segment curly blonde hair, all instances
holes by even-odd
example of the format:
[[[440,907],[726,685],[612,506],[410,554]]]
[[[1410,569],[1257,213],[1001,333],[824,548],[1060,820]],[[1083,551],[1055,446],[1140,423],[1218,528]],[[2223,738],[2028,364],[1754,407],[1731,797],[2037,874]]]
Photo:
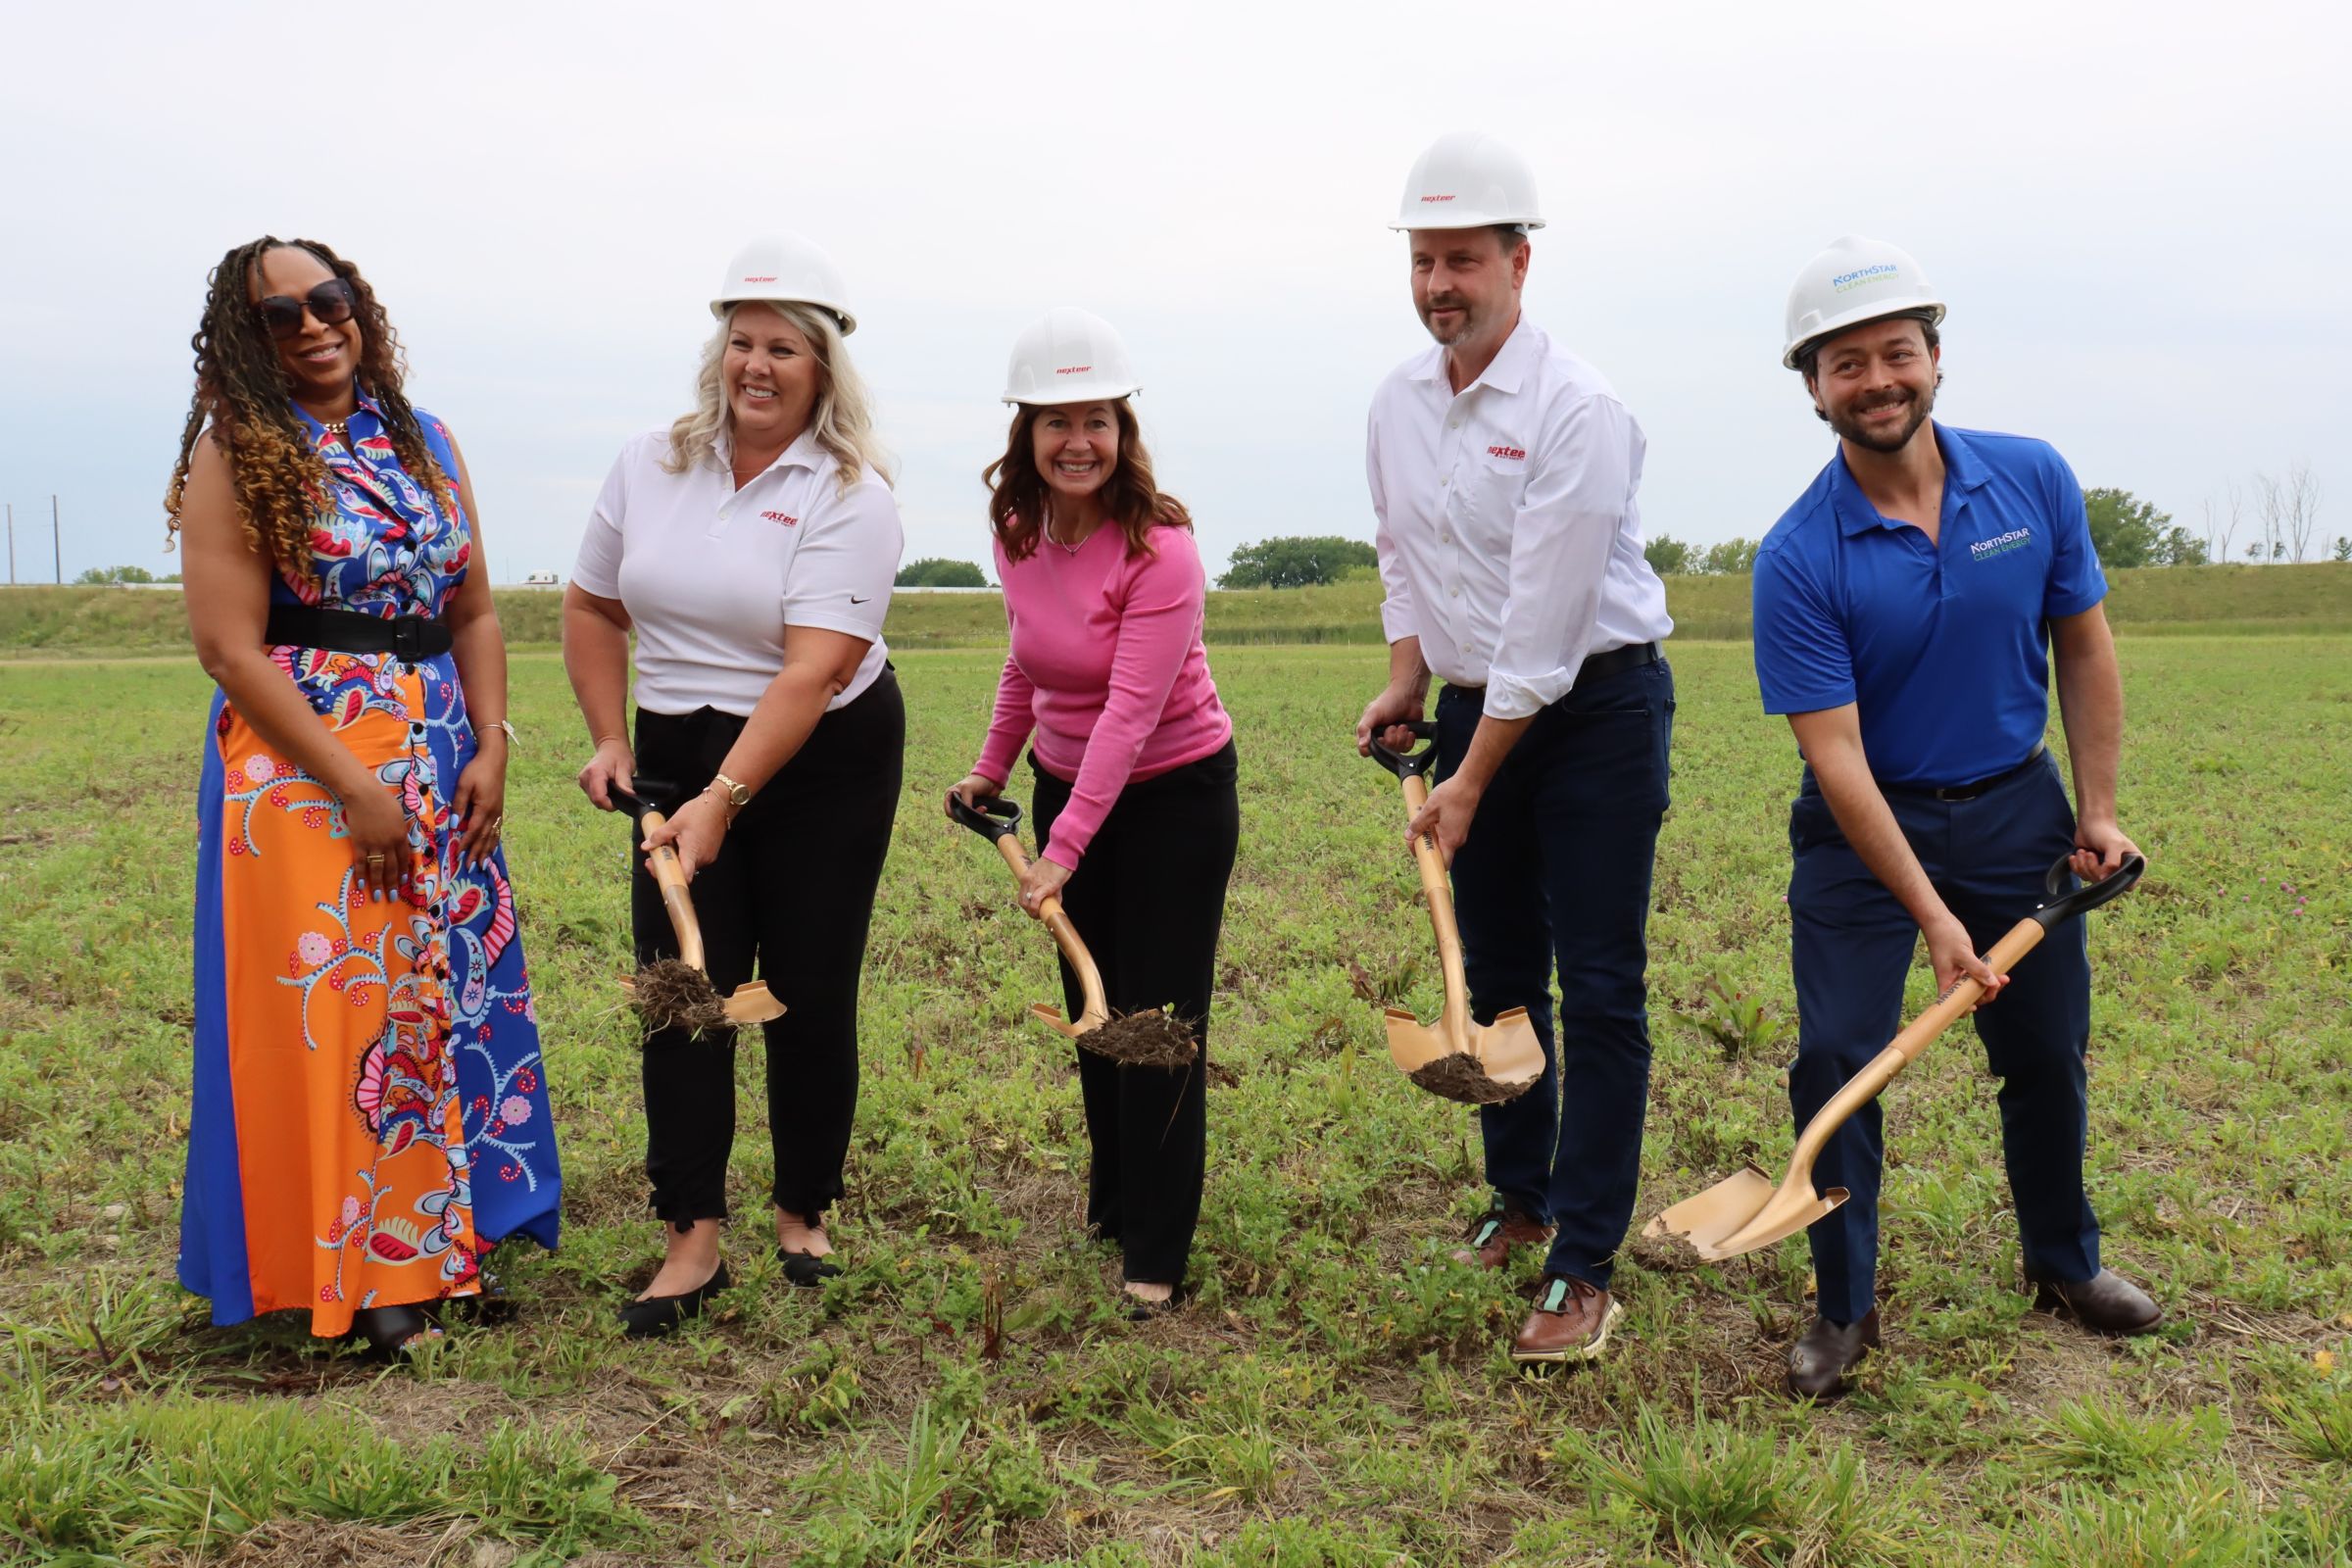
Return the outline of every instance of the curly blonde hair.
[[[731,427],[731,415],[723,385],[723,362],[735,313],[747,304],[762,304],[773,310],[804,334],[815,353],[820,384],[810,422],[819,446],[837,461],[839,488],[846,493],[869,466],[889,484],[892,478],[890,460],[873,432],[870,395],[848,355],[836,318],[828,311],[797,302],[748,301],[732,305],[704,348],[696,384],[697,408],[673,422],[665,471],[682,474],[713,453],[717,436]]]
[[[456,512],[451,481],[431,455],[419,419],[404,394],[405,354],[382,307],[358,268],[318,241],[263,236],[230,249],[208,276],[208,292],[198,331],[192,336],[196,386],[165,500],[169,536],[179,530],[185,487],[197,442],[208,431],[228,459],[244,531],[252,548],[282,567],[307,560],[313,522],[325,506],[327,471],[292,403],[292,384],[272,341],[247,297],[251,278],[268,251],[292,248],[307,252],[352,287],[362,342],[360,381],[382,409],[388,436],[405,471],[430,487],[445,512]]]

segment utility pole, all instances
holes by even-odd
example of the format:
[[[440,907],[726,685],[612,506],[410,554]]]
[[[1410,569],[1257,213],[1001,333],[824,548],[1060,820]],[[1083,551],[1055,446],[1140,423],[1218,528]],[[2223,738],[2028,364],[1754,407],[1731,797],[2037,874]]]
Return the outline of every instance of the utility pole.
[[[57,496],[53,493],[52,499],[53,511],[53,559],[55,563],[55,577],[57,585],[62,585],[62,550]]]

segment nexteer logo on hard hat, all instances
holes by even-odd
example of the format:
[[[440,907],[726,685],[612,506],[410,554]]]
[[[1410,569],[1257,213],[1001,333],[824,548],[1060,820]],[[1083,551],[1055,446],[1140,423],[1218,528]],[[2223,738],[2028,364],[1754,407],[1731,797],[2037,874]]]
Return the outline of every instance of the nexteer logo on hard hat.
[[[1899,269],[1891,264],[1882,263],[1833,276],[1832,283],[1834,291],[1840,293],[1871,282],[1899,275]]]
[[[1454,201],[1455,193],[1446,193],[1444,194],[1424,194],[1419,199],[1424,203],[1441,203]]]
[[[771,283],[776,281],[776,274],[764,274],[762,275],[746,275],[740,281],[747,283]]]
[[[1066,375],[1090,372],[1093,368],[1093,365],[1081,365],[1069,367],[1057,368],[1054,372],[1057,375]]]

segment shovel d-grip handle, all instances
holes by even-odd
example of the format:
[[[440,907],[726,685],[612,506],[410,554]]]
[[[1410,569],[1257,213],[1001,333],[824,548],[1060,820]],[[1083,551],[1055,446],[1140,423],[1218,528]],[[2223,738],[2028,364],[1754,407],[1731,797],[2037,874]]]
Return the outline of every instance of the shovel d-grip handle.
[[[1944,1030],[1972,1009],[1984,994],[1983,983],[1964,975],[1856,1074],[1813,1117],[1798,1139],[1790,1169],[1808,1169],[1832,1134],[1858,1109],[1872,1101]],[[2045,876],[2046,901],[2014,926],[1984,956],[1986,966],[1996,974],[2006,973],[2057,927],[2121,896],[2138,881],[2147,866],[2144,858],[2135,854],[2125,857],[2117,871],[2103,880],[2067,892],[2072,854],[2060,858]]]
[[[1017,804],[1000,797],[981,797],[972,805],[951,791],[947,800],[951,817],[993,843],[1019,884],[1024,880],[1030,864],[1017,832],[1022,813]],[[1080,981],[1083,1008],[1076,1030],[1093,1029],[1108,1019],[1107,1002],[1098,966],[1055,896],[1048,895],[1042,902],[1037,915],[1047,926]],[[1064,1032],[1073,1032],[1056,1010],[1038,1003],[1031,1010]]]
[[[1434,769],[1438,755],[1435,744],[1436,728],[1435,722],[1425,719],[1410,721],[1399,726],[1384,725],[1375,734],[1393,727],[1405,727],[1419,740],[1428,744],[1410,754],[1400,754],[1392,750],[1375,737],[1370,743],[1370,754],[1374,760],[1400,779],[1417,776],[1425,777]]]

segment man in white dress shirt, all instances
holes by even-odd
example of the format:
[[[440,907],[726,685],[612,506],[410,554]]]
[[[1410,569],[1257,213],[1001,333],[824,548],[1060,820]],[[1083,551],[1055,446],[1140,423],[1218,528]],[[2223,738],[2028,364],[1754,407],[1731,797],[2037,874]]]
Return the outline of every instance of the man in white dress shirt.
[[[1648,1075],[1645,927],[1655,842],[1666,807],[1674,682],[1657,645],[1671,630],[1662,584],[1644,559],[1636,498],[1645,445],[1640,427],[1600,373],[1522,318],[1519,303],[1541,219],[1529,167],[1494,138],[1462,133],[1436,141],[1415,165],[1395,228],[1408,231],[1414,305],[1437,345],[1394,370],[1374,395],[1367,457],[1391,655],[1389,686],[1362,711],[1356,741],[1410,746],[1403,724],[1424,717],[1431,674],[1444,678],[1436,714],[1442,779],[1409,830],[1433,835],[1450,863],[1474,1016],[1525,1006],[1544,1049],[1545,1072],[1531,1092],[1480,1112],[1493,1204],[1459,1257],[1500,1269],[1516,1246],[1548,1244],[1534,1309],[1513,1343],[1513,1358],[1532,1365],[1590,1359],[1602,1351],[1621,1309],[1608,1293],[1611,1265],[1633,1215]],[[1556,958],[1562,997],[1555,1041],[1550,976]]]

